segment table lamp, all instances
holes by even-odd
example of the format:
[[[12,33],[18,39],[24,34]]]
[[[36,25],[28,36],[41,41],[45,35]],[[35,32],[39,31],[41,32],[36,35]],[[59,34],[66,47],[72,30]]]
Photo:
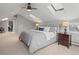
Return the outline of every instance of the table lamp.
[[[39,24],[37,22],[36,24],[37,29],[36,27],[37,31],[39,28]]]
[[[64,28],[65,26],[64,30],[64,34],[67,34],[67,27],[69,26],[69,22],[68,21],[64,21],[63,24]]]

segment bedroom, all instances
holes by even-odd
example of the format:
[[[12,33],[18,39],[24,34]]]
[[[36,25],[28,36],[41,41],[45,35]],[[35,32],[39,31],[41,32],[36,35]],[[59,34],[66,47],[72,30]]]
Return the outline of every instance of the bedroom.
[[[17,55],[21,54],[22,55],[27,55],[25,54],[29,55],[32,54],[41,55],[39,54],[43,55],[47,54],[48,55],[55,55],[53,54],[57,55],[66,54],[68,55],[69,54],[73,55],[71,54],[79,54],[79,46],[78,48],[79,44],[79,38],[78,40],[79,32],[79,22],[78,18],[79,13],[78,9],[79,11],[79,3],[3,3],[1,4],[0,5],[0,17],[1,15],[0,20],[0,55]],[[61,46],[63,45],[58,45],[58,33],[65,34],[69,35],[68,39],[70,39],[71,36],[71,41],[69,43],[71,42],[71,46],[67,45],[70,47]],[[27,6],[31,6],[31,9],[29,10],[28,11],[27,7],[30,8]],[[19,41],[22,40],[23,42]]]

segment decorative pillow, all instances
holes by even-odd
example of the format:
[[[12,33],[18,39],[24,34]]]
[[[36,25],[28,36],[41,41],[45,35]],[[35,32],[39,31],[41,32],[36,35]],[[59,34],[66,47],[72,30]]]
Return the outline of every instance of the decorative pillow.
[[[44,31],[44,28],[39,28],[40,31]]]

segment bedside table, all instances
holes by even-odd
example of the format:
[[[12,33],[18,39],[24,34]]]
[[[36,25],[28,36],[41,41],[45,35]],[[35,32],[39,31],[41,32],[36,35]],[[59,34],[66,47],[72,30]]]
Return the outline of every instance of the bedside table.
[[[71,47],[71,35],[67,34],[57,33],[57,34],[58,46],[59,44],[67,47],[68,49],[70,45]]]

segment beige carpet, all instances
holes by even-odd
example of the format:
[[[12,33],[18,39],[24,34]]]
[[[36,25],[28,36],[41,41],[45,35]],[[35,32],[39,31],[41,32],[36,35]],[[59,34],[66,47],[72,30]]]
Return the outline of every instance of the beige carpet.
[[[27,47],[21,42],[19,41],[18,36],[18,35],[12,32],[8,32],[6,33],[0,33],[0,54],[3,55],[25,55],[29,54],[28,51]],[[79,47],[75,46],[72,45],[69,49],[63,46],[59,45],[56,43],[51,45],[50,45],[47,47],[42,49],[35,53],[33,54],[36,55],[74,55],[72,54],[76,55],[74,54],[79,54]]]
[[[8,55],[15,55],[28,54],[28,52],[27,48],[23,43],[19,41],[18,37],[19,36],[12,32],[8,32],[6,33],[0,33],[0,54],[3,55],[7,54]]]
[[[73,45],[69,47],[71,48],[68,49],[68,48],[61,45],[59,45],[56,43],[54,44],[53,44],[47,47],[42,49],[35,53],[37,55],[79,55],[79,47]]]

